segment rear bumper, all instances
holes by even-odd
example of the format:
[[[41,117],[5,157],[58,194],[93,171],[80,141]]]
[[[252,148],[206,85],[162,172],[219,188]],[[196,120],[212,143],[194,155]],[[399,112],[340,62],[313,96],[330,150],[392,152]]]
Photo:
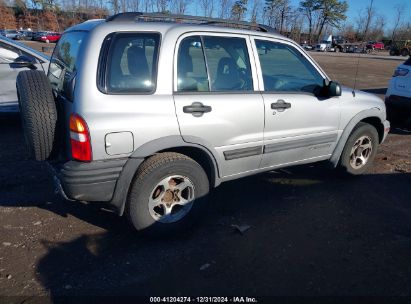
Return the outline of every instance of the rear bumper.
[[[118,179],[127,160],[128,159],[115,159],[117,160],[99,161],[94,161],[89,163],[85,163],[74,161],[70,161],[60,165],[53,165],[55,175],[61,186],[59,188],[63,191],[63,195],[68,199],[86,201],[95,201],[108,202],[112,200]]]

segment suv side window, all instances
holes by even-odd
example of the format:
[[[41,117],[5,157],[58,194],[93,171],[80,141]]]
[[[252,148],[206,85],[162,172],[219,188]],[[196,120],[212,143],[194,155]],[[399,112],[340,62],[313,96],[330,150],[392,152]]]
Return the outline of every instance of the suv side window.
[[[75,32],[69,32],[64,34],[54,49],[50,63],[48,74],[48,77],[53,88],[55,90],[60,94],[67,97],[64,91],[69,88],[69,84],[73,79],[75,77],[78,54],[84,38],[87,34],[86,32],[79,31]]]
[[[209,85],[204,54],[203,51],[201,36],[193,36],[186,38],[181,42],[178,55],[177,78],[177,89],[181,92],[209,91]]]
[[[204,46],[210,80],[211,91],[249,91],[253,89],[251,70],[246,41],[245,38],[204,36]]]
[[[256,40],[256,45],[260,62],[264,85],[264,90],[270,92],[303,92],[314,93],[318,88],[323,86],[324,80],[321,75],[303,55],[298,50],[291,46],[284,44],[270,41]]]
[[[179,92],[206,91],[216,92],[227,91],[253,91],[253,85],[251,69],[246,41],[244,38],[230,37],[204,36],[191,36],[183,40],[180,45],[178,54],[177,71],[177,88]]]
[[[119,33],[115,34],[109,47],[106,70],[103,71],[105,82],[105,88],[101,88],[105,93],[112,94],[143,93],[150,93],[154,92],[156,86],[158,53],[160,38],[159,33]]]

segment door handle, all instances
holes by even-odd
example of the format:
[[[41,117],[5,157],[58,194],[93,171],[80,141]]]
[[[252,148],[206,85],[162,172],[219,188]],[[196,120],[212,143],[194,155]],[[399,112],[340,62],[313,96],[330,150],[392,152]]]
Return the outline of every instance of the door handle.
[[[285,111],[283,110],[291,108],[291,103],[288,103],[281,99],[279,101],[278,99],[276,103],[272,103],[271,105],[271,109],[280,110]]]
[[[193,102],[191,105],[183,107],[183,112],[191,114],[196,117],[200,117],[205,113],[211,112],[213,107],[204,105],[200,102]]]

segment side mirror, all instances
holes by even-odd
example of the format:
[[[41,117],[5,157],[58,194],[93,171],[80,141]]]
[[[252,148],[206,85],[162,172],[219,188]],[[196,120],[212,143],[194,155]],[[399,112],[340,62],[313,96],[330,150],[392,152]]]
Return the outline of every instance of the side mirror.
[[[18,57],[10,64],[11,69],[12,68],[28,68],[34,70],[38,69],[37,68],[31,58],[28,57],[24,55],[22,55]]]
[[[336,82],[332,81],[330,81],[328,85],[328,96],[331,97],[341,96],[342,92],[342,90],[340,84]]]

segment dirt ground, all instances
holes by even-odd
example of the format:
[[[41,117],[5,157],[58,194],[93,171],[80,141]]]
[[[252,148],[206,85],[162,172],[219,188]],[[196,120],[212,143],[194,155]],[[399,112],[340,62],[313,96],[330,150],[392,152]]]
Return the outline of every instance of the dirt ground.
[[[0,295],[21,297],[0,297],[0,303],[12,301],[29,302],[39,300],[35,296],[43,295],[53,300],[62,295],[230,296],[411,296],[411,134],[405,130],[394,129],[380,149],[372,170],[365,176],[348,179],[339,176],[322,164],[290,168],[225,183],[214,190],[208,212],[198,226],[187,232],[167,239],[151,239],[142,237],[134,233],[124,218],[119,218],[103,205],[64,201],[54,193],[52,179],[45,164],[27,161],[18,115],[1,115],[0,121]],[[383,95],[394,69],[401,61],[361,58],[357,87]],[[357,61],[347,56],[313,55],[331,77],[347,85],[352,85]],[[250,229],[243,234],[235,230],[231,225],[249,225]],[[373,303],[381,303],[385,298],[381,298]]]

